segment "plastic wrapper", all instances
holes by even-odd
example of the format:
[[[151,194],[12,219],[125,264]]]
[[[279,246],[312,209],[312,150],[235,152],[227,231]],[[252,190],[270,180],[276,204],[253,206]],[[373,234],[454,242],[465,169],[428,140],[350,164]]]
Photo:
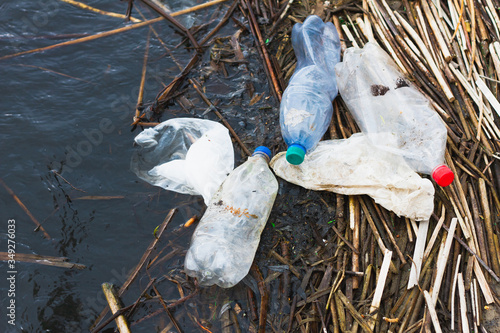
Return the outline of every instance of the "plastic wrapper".
[[[306,155],[304,162],[300,165],[291,165],[285,159],[285,153],[280,153],[273,158],[270,164],[276,175],[290,182],[311,190],[323,190],[348,195],[359,195],[366,194],[372,197],[377,203],[400,216],[404,216],[416,220],[428,220],[433,211],[434,193],[434,188],[431,181],[420,177],[406,162],[401,156],[379,149],[371,144],[363,134],[355,134],[348,139],[321,141],[316,148]]]
[[[181,193],[195,195],[202,195],[207,205],[212,196],[226,177],[234,169],[234,155],[232,143],[227,129],[222,125],[214,121],[192,118],[174,118],[161,123],[155,127],[147,129],[136,136],[135,141],[142,148],[134,152],[131,162],[131,169],[139,178],[164,189]]]

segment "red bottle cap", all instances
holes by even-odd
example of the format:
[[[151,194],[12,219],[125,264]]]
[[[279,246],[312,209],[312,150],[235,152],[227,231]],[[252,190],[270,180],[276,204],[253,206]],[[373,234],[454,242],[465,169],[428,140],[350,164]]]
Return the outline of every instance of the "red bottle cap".
[[[440,165],[436,167],[435,167],[432,173],[432,177],[436,182],[439,186],[445,187],[451,184],[454,179],[454,174],[451,170],[450,168],[445,165]]]

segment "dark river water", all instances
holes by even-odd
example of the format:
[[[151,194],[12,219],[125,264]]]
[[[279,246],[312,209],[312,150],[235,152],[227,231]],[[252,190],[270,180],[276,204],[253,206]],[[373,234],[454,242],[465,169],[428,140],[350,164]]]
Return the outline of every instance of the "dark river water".
[[[173,194],[151,186],[140,180],[129,170],[133,139],[139,130],[131,132],[131,124],[137,98],[148,31],[146,27],[83,43],[62,47],[0,61],[0,143],[0,177],[44,228],[50,239],[46,238],[41,230],[35,231],[35,224],[4,186],[0,186],[0,252],[8,252],[8,240],[14,240],[16,253],[61,257],[86,266],[83,270],[70,269],[16,261],[12,268],[5,262],[0,262],[2,281],[0,288],[1,311],[0,332],[86,332],[106,304],[102,295],[101,284],[107,281],[120,285],[130,270],[134,268],[152,239],[152,234],[171,208],[181,205],[171,224],[174,228],[201,211],[203,204],[201,198]],[[37,1],[7,0],[0,3],[0,56],[47,46],[72,39],[69,34],[89,35],[125,26],[124,20],[94,13],[57,0]],[[180,70],[156,38],[151,38],[145,100],[150,102],[162,88],[161,82],[169,83]],[[163,21],[154,27],[182,66],[188,62],[190,53],[184,47],[175,48],[184,39]],[[110,12],[125,13],[127,1],[110,0],[100,1],[89,0],[84,3]],[[84,196],[121,196],[111,200],[77,200]],[[213,12],[211,8],[192,15],[197,21]],[[143,13],[150,18],[158,16],[141,6]],[[14,300],[15,310],[6,309]],[[135,10],[133,16],[141,18]]]

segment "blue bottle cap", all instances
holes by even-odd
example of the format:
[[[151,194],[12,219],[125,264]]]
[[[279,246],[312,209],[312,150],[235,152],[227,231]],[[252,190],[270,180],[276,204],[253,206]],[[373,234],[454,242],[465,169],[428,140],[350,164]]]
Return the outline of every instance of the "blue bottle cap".
[[[286,154],[286,158],[289,163],[294,165],[298,165],[302,163],[304,159],[305,153],[306,155],[306,150],[302,145],[298,144],[293,144],[289,146],[289,147]]]
[[[264,153],[270,160],[272,156],[270,149],[265,146],[260,146],[255,149],[253,154],[251,155],[253,156],[257,153]]]

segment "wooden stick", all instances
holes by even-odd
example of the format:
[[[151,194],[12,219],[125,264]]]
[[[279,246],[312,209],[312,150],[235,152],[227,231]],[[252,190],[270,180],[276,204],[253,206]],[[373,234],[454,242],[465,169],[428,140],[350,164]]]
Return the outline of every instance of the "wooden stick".
[[[117,18],[120,18],[127,19],[128,17],[125,15],[117,13],[105,11],[90,6],[83,3],[71,0],[59,0],[66,3],[71,4],[80,8],[95,12],[99,14]],[[133,17],[129,18],[132,22],[138,23],[136,22],[141,22],[141,20]]]
[[[424,289],[424,295],[426,302],[431,318],[436,333],[442,333],[442,332],[436,310],[431,297],[428,291]]]
[[[424,220],[419,223],[419,227],[414,251],[413,257],[407,289],[410,289],[417,285],[420,277],[421,264],[423,259],[428,230],[429,222],[428,220]]]
[[[10,187],[9,188],[5,182],[4,182],[2,178],[0,178],[0,183],[7,191],[13,198],[35,224],[38,227],[34,230],[42,230],[43,233],[45,238],[50,240],[51,238],[50,236],[43,227],[38,221],[32,214],[29,210],[18,197],[13,191]]]
[[[109,283],[102,283],[102,289],[105,295],[110,309],[113,314],[119,311],[122,307],[120,303],[119,297],[117,296],[115,291],[113,285]],[[120,333],[130,333],[130,328],[129,330],[128,324],[124,316],[120,314],[115,320]]]
[[[467,308],[465,296],[465,290],[463,278],[462,273],[458,273],[458,286],[460,305],[460,310],[462,326],[462,332],[467,333],[469,333],[469,327],[467,315]]]

